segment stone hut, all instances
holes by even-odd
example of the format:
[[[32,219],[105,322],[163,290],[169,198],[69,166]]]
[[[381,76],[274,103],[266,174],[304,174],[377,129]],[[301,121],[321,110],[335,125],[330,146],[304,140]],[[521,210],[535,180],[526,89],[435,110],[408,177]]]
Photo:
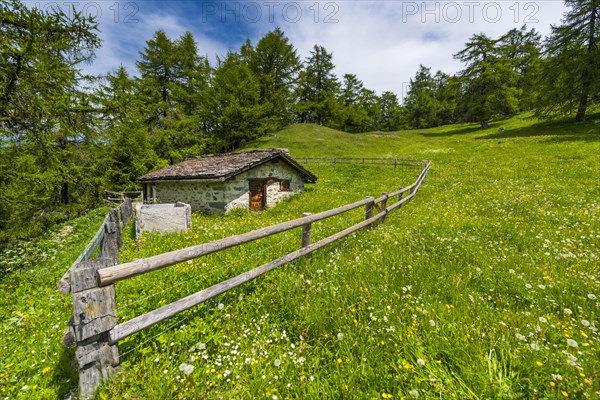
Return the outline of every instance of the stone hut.
[[[142,176],[138,180],[143,186],[144,200],[149,203],[170,203],[183,202],[191,205],[193,211],[224,212],[239,206],[254,211],[263,210],[265,206],[273,206],[289,195],[304,191],[304,183],[316,183],[317,177],[291,158],[287,149],[268,149],[243,152],[204,156],[187,160]]]

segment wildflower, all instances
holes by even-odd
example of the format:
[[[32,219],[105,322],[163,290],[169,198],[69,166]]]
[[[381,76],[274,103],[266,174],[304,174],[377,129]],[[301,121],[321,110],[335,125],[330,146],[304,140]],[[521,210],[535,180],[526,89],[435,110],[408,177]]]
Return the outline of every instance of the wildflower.
[[[528,289],[531,289],[532,285],[528,283],[524,286]]]
[[[540,349],[538,344],[536,343],[531,343],[530,346],[532,349],[538,351]]]
[[[562,395],[566,398],[570,397],[569,396],[568,392],[564,391],[561,391]]]
[[[571,339],[567,339],[567,344],[572,347],[578,347],[578,343],[575,340]]]
[[[409,395],[410,395],[415,398],[418,398],[420,395],[418,391],[419,390],[414,389],[409,391]]]
[[[159,362],[159,358],[157,356],[154,360],[155,363],[158,363]]]
[[[341,341],[342,340],[344,339],[344,334],[340,332],[340,333],[337,334],[337,339]]]
[[[179,370],[181,371],[186,375],[190,375],[193,371],[194,370],[194,366],[189,364],[183,363],[181,365],[180,363]]]
[[[572,310],[568,308],[566,308],[563,310],[564,314],[568,316],[572,314]]]
[[[590,326],[590,322],[584,319],[584,320],[581,321],[581,324],[586,327],[589,327]]]
[[[526,341],[526,337],[524,335],[517,333],[515,334],[517,335],[515,335],[517,339],[522,341]]]
[[[24,385],[21,389],[24,391],[28,389],[28,385]]]
[[[338,364],[342,363],[342,359],[340,358],[339,358],[336,360]]]
[[[590,293],[586,296],[591,300],[593,300],[597,299],[597,296],[595,294]]]
[[[223,309],[224,308],[224,304],[223,303],[219,303],[218,305],[218,309]]]
[[[429,325],[433,327],[434,327],[436,326],[436,322],[433,320],[429,320]]]
[[[538,289],[539,288],[543,290],[547,287],[546,286],[542,284],[538,285]]]
[[[554,388],[556,385],[556,383],[552,381],[549,382],[550,387]]]
[[[548,322],[546,318],[542,316],[543,317],[539,317],[539,321],[542,323],[546,323]]]
[[[536,361],[536,365],[539,366],[543,366],[543,363],[540,361]]]
[[[197,347],[199,351],[200,350],[204,350],[206,349],[206,345],[203,343],[198,343]]]
[[[281,364],[281,363],[280,359],[276,359],[275,361],[274,359],[274,363],[275,367],[279,367]]]
[[[421,359],[420,357],[418,360],[417,358],[417,364],[421,366],[424,366],[425,364],[425,360]]]

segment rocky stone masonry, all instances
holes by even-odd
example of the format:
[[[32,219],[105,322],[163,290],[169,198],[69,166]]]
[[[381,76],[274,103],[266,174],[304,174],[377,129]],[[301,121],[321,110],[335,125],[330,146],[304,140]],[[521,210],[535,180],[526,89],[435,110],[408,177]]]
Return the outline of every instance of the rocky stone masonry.
[[[222,182],[178,182],[160,181],[156,182],[156,196],[155,203],[174,203],[180,201],[191,205],[192,211],[220,212],[227,211],[237,207],[249,208],[249,179],[264,179],[273,178],[272,182],[268,184],[266,205],[273,206],[286,197],[304,190],[304,182],[299,173],[282,160],[274,160],[258,166]],[[289,190],[280,190],[280,180],[290,180]]]

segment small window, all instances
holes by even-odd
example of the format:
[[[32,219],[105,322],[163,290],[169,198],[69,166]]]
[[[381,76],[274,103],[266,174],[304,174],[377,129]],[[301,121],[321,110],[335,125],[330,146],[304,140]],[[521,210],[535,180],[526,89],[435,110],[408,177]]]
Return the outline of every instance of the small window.
[[[290,180],[281,180],[280,183],[280,191],[290,191]]]

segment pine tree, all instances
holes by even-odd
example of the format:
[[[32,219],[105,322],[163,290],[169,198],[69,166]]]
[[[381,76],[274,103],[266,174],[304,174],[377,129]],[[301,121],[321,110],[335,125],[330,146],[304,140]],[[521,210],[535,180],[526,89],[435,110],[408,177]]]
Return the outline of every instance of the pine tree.
[[[539,71],[541,59],[541,36],[532,28],[529,32],[524,24],[520,29],[512,29],[500,38],[497,44],[499,56],[507,58],[514,74],[514,84],[516,89],[519,102],[519,110],[523,111],[531,109],[534,105],[537,92],[537,81],[539,77]]]
[[[214,152],[232,151],[238,148],[245,142],[262,136],[266,130],[266,126],[263,122],[266,107],[260,103],[260,84],[248,65],[237,52],[229,52],[223,60],[219,59],[208,93],[209,104],[207,110],[207,114],[210,118],[207,123],[208,132],[211,136],[209,151]]]
[[[544,115],[553,113],[570,114],[576,110],[575,121],[579,122],[584,120],[589,103],[600,103],[600,51],[597,46],[600,39],[600,0],[565,0],[565,4],[571,8],[565,15],[562,26],[551,26],[552,32],[545,44],[546,56],[543,66],[544,87],[540,91],[540,99],[538,113]]]
[[[335,67],[333,63],[333,57],[332,53],[328,53],[324,47],[315,45],[305,63],[305,67],[300,74],[297,91],[298,101],[296,105],[296,109],[297,117],[300,122],[313,122],[321,125],[325,125],[332,121],[335,115],[338,104],[336,99],[336,95],[339,89],[339,84],[336,76],[333,71]]]
[[[398,98],[396,94],[390,91],[384,91],[379,99],[379,103],[380,117],[378,125],[378,129],[382,131],[394,131],[403,128],[404,126],[402,115],[402,110],[399,104]]]
[[[125,67],[120,66],[115,72],[106,76],[104,83],[100,85],[93,96],[95,101],[99,108],[100,117],[97,126],[102,134],[104,145],[98,150],[104,177],[104,183],[107,189],[114,190],[137,190],[138,186],[134,181],[140,176],[150,171],[167,165],[166,160],[160,160],[154,151],[144,119],[141,113],[142,103],[138,95],[138,89],[135,80],[130,77]]]
[[[480,122],[482,128],[487,128],[490,119],[500,115],[505,116],[515,114],[518,109],[518,103],[514,80],[515,76],[511,68],[511,64],[507,58],[498,56],[498,51],[495,41],[483,34],[476,34],[466,43],[466,47],[455,55],[454,57],[466,64],[466,68],[460,73],[463,83],[463,109],[467,120]]]
[[[431,75],[430,68],[420,65],[415,78],[410,80],[409,87],[404,103],[409,126],[417,129],[435,126],[435,119],[438,109],[438,105],[435,97],[436,83]]]
[[[335,126],[344,131],[353,133],[362,131],[364,125],[368,117],[367,111],[363,106],[362,99],[364,87],[363,83],[353,74],[344,74],[343,80],[338,99],[340,106],[336,116],[337,121]]]
[[[248,58],[248,64],[260,83],[260,101],[267,107],[265,119],[269,121],[268,131],[274,131],[292,123],[294,99],[293,95],[294,85],[297,79],[301,66],[300,60],[296,50],[279,27],[274,30],[268,33],[258,41],[256,48],[252,48],[250,43],[245,44],[246,51],[250,55],[244,56],[244,47],[241,51],[244,58]]]
[[[0,232],[0,243],[12,233],[17,236],[27,236],[36,233],[47,224],[68,217],[68,212],[82,209],[97,201],[97,185],[93,183],[94,173],[90,170],[96,132],[90,128],[94,117],[93,110],[81,88],[89,86],[89,77],[85,76],[76,68],[92,59],[100,41],[96,34],[96,22],[74,11],[70,16],[59,10],[44,12],[34,8],[29,9],[17,0],[5,0],[1,4],[0,41],[0,108]]]

